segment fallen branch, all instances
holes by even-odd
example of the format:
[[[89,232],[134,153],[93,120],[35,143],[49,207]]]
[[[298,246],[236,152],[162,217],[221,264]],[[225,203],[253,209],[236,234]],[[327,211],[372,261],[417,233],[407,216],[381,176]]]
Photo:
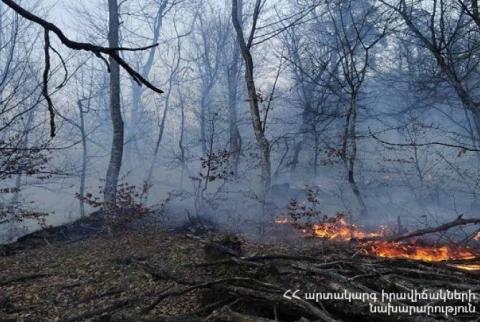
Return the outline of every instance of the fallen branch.
[[[136,298],[132,298],[118,301],[106,307],[90,311],[85,312],[76,316],[71,317],[63,320],[65,322],[70,322],[83,321],[94,317],[97,316],[112,312],[124,307],[129,306],[133,304],[137,301],[138,301],[138,298],[134,297]]]
[[[298,314],[313,316],[325,322],[338,322],[338,320],[331,317],[329,313],[309,302],[300,298],[293,300],[288,300],[280,294],[269,293],[248,287],[244,287],[228,285],[227,284],[226,289],[230,294],[246,298],[253,299],[255,303],[262,302],[268,303],[270,307],[276,306],[285,310],[293,311],[297,310]]]
[[[318,258],[307,256],[284,255],[282,254],[268,254],[266,255],[256,255],[245,257],[232,257],[227,259],[215,261],[189,264],[183,265],[186,267],[205,267],[232,263],[237,264],[241,264],[253,266],[257,266],[262,264],[253,263],[256,261],[281,260],[307,261],[311,262],[315,262],[319,260]]]
[[[37,273],[33,274],[31,274],[16,276],[0,280],[0,286],[4,286],[9,284],[23,282],[32,280],[36,279],[50,276],[49,274]]]
[[[156,306],[164,299],[171,296],[179,296],[190,292],[197,289],[208,288],[213,286],[230,282],[243,282],[254,283],[259,284],[266,287],[271,287],[277,289],[274,285],[262,282],[251,278],[241,277],[234,277],[230,278],[227,278],[210,281],[197,284],[188,287],[176,289],[169,291],[164,292],[158,295],[154,302],[149,305],[140,311],[142,314],[146,314],[152,310]],[[182,284],[194,284],[191,282],[183,281]]]
[[[399,241],[428,234],[440,232],[448,230],[454,227],[467,225],[472,224],[480,224],[480,218],[464,219],[461,214],[454,220],[436,227],[430,228],[421,229],[408,233],[399,236],[395,236],[386,240],[390,241]]]

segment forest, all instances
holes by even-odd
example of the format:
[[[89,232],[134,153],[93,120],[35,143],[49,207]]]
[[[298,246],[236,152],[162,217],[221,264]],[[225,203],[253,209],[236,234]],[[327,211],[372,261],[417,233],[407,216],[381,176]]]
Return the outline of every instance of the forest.
[[[0,0],[0,321],[328,321],[479,321],[480,315],[480,237],[480,12],[478,0],[52,0]]]

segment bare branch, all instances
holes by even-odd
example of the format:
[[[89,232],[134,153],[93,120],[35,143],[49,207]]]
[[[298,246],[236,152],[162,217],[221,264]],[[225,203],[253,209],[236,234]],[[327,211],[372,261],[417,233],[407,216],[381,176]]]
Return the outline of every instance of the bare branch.
[[[386,145],[402,147],[419,147],[436,145],[441,146],[453,148],[458,148],[467,151],[476,152],[480,152],[480,149],[475,148],[462,145],[446,143],[433,141],[434,142],[418,143],[395,143],[389,142],[379,138],[374,134],[370,131],[369,132],[370,136],[379,142]]]
[[[19,5],[14,0],[0,0],[5,4],[26,19],[31,21],[43,27],[46,31],[50,31],[56,34],[63,44],[69,48],[76,50],[83,50],[94,53],[95,55],[99,57],[103,54],[110,56],[140,85],[144,85],[155,92],[159,93],[163,93],[163,91],[152,84],[130,66],[125,60],[121,58],[117,51],[139,51],[148,49],[158,45],[156,44],[144,47],[136,48],[118,47],[120,48],[112,48],[100,46],[89,43],[78,42],[70,39],[64,34],[62,30],[52,23],[41,18],[33,14]]]

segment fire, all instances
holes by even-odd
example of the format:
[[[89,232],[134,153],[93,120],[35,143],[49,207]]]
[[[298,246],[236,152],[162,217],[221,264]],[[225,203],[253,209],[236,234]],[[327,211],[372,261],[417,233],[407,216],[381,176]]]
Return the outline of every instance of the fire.
[[[377,232],[366,232],[358,228],[357,226],[348,224],[343,216],[338,216],[323,223],[314,225],[313,230],[316,237],[332,240],[341,240],[348,241],[354,239],[361,239],[377,237],[381,237],[385,235],[385,227],[382,227],[381,231]]]
[[[451,260],[466,260],[476,258],[475,254],[470,250],[466,248],[456,247],[444,245],[442,246],[430,246],[418,245],[415,243],[391,242],[387,241],[376,241],[367,246],[366,248],[369,253],[380,257],[416,260],[430,262],[435,262]]]
[[[275,223],[278,224],[286,224],[290,222],[288,218],[282,217],[280,218],[275,219]]]
[[[480,264],[469,264],[461,265],[463,264],[458,264],[456,265],[452,265],[452,266],[463,270],[474,271],[480,270]]]
[[[360,227],[353,224],[349,224],[343,215],[337,215],[336,217],[327,219],[323,222],[312,226],[313,235],[319,238],[336,241],[357,241],[356,246],[370,255],[386,258],[403,259],[430,262],[437,262],[457,260],[470,260],[480,257],[471,248],[455,246],[445,245],[424,245],[414,241],[410,242],[399,242],[380,240],[370,240],[372,239],[385,237],[388,232],[386,227],[382,226],[380,230],[376,231],[368,231]],[[480,270],[480,264],[474,263],[472,264],[452,264],[451,266],[461,269],[473,271]],[[276,219],[276,222],[284,224],[289,222],[287,218]],[[476,235],[475,239],[480,239],[480,232]]]

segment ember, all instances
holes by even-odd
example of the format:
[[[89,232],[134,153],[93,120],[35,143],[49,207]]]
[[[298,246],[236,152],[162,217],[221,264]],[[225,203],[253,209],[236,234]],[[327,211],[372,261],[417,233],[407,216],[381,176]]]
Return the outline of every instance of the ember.
[[[283,218],[279,218],[275,219],[275,223],[278,224],[286,224],[290,222],[288,219],[289,218],[281,217]]]

